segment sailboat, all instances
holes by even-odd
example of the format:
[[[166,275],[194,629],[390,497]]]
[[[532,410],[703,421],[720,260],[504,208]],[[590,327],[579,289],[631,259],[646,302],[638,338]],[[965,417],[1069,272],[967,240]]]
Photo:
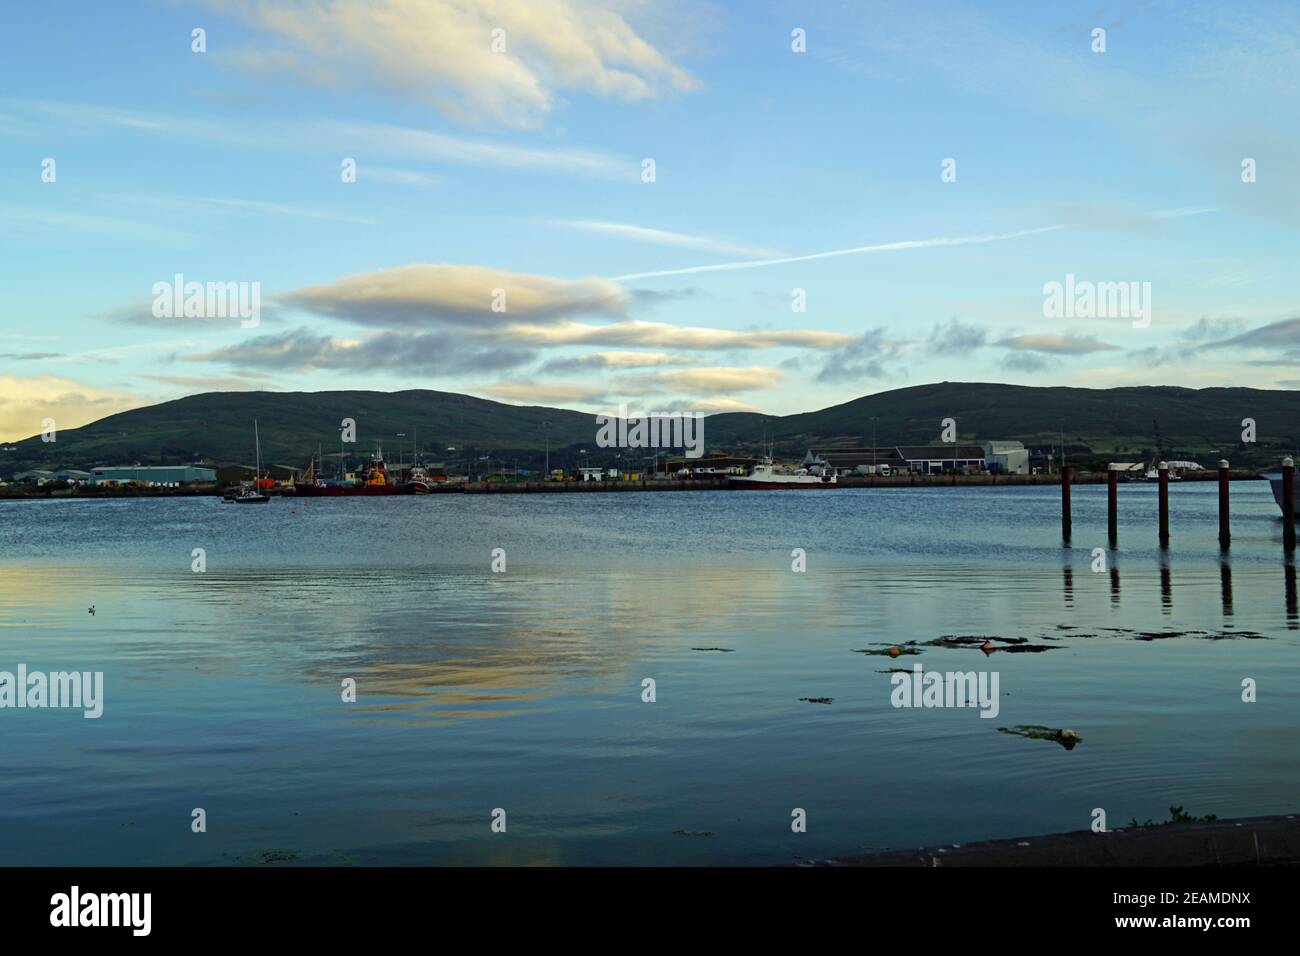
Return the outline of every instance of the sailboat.
[[[257,420],[255,418],[255,448],[256,460],[254,485],[250,488],[246,488],[233,500],[238,504],[267,503],[270,499],[268,495],[262,493],[260,489],[261,480],[260,469],[260,439],[258,432]]]

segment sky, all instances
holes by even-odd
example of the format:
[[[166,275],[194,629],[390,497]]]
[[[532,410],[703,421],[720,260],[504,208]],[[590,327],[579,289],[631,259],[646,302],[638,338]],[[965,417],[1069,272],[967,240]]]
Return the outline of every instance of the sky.
[[[1300,8],[1293,3],[804,2],[648,0],[223,0],[219,2],[46,2],[6,6],[0,24],[0,441],[36,435],[47,417],[65,429],[134,407],[213,390],[442,389],[506,402],[601,410],[807,412],[880,391],[944,380],[1103,387],[1132,384],[1300,388],[1300,75]],[[1076,295],[1110,288],[1104,307],[1052,309],[1052,282]],[[245,313],[217,309],[222,289],[244,293]],[[164,307],[185,296],[200,284],[191,314]]]

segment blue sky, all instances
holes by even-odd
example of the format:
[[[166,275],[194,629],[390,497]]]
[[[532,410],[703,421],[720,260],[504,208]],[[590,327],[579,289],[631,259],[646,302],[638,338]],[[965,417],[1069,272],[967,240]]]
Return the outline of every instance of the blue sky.
[[[1300,220],[1300,11],[1291,3],[1192,4],[605,2],[581,0],[405,0],[107,4],[56,1],[6,10],[0,41],[0,219],[6,313],[0,324],[0,440],[36,434],[46,416],[69,428],[113,412],[201,391],[436,388],[512,402],[589,409],[804,411],[888,389],[947,379],[1099,387],[1126,384],[1300,388],[1300,312],[1294,282]],[[223,316],[155,317],[153,287],[179,273],[188,281],[258,284],[262,307],[256,327]],[[1149,325],[1122,316],[1045,316],[1045,283],[1150,283]],[[804,30],[807,52],[792,51],[792,30]],[[340,176],[346,158],[357,161],[356,183]],[[192,51],[193,29],[205,30],[206,52]],[[941,178],[943,160],[956,160],[956,181]],[[643,159],[655,160],[655,181],[642,181]],[[494,289],[505,289],[505,311],[492,311]],[[1242,182],[1244,159],[1254,160],[1255,182]]]

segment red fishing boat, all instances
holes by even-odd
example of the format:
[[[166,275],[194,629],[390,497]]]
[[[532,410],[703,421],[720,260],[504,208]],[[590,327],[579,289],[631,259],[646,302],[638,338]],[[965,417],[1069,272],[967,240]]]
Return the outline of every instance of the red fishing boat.
[[[296,494],[305,497],[327,497],[380,496],[397,494],[399,490],[398,484],[390,480],[381,450],[378,445],[359,481],[354,483],[332,482],[316,476],[314,461],[301,480],[294,485]]]

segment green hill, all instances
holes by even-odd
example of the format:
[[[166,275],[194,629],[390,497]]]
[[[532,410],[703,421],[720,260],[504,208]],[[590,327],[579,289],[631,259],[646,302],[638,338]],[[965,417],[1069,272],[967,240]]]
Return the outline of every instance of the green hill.
[[[943,418],[954,417],[961,440],[1016,439],[1029,445],[1059,445],[1063,436],[1067,447],[1087,448],[1098,453],[1137,453],[1156,450],[1158,444],[1166,450],[1205,454],[1214,449],[1262,455],[1271,449],[1294,450],[1300,437],[1300,391],[1217,388],[1193,389],[1168,386],[1147,386],[1094,389],[944,382],[882,392],[818,411],[779,417],[733,414],[709,417],[706,431],[710,444],[750,440],[765,427],[777,450],[792,453],[814,444],[870,445],[873,415],[879,445],[937,441]],[[1251,418],[1257,422],[1257,447],[1241,449],[1242,419]]]
[[[732,413],[708,416],[704,429],[708,451],[758,452],[766,435],[779,455],[800,455],[811,445],[871,445],[873,417],[878,445],[935,442],[944,418],[955,418],[961,440],[1018,439],[1029,445],[1058,445],[1062,436],[1072,452],[1141,457],[1160,447],[1171,453],[1205,456],[1217,449],[1238,464],[1267,463],[1296,447],[1300,433],[1300,392],[1235,388],[1192,389],[1162,386],[1091,389],[946,382],[887,391],[816,411],[784,416]],[[591,414],[538,406],[520,407],[447,392],[414,390],[391,393],[367,391],[206,393],[118,414],[82,427],[59,431],[56,443],[43,443],[38,435],[16,443],[16,450],[0,454],[0,474],[32,467],[90,467],[94,465],[180,463],[203,459],[220,464],[253,461],[253,419],[258,418],[264,462],[304,464],[321,444],[326,454],[337,451],[340,421],[349,417],[357,422],[357,450],[367,454],[378,440],[393,459],[401,443],[407,456],[415,433],[428,458],[453,460],[492,454],[538,465],[549,434],[553,465],[574,462],[581,447],[593,458],[604,460],[595,443],[596,424]],[[1258,444],[1241,446],[1242,419],[1254,418],[1258,425]]]

